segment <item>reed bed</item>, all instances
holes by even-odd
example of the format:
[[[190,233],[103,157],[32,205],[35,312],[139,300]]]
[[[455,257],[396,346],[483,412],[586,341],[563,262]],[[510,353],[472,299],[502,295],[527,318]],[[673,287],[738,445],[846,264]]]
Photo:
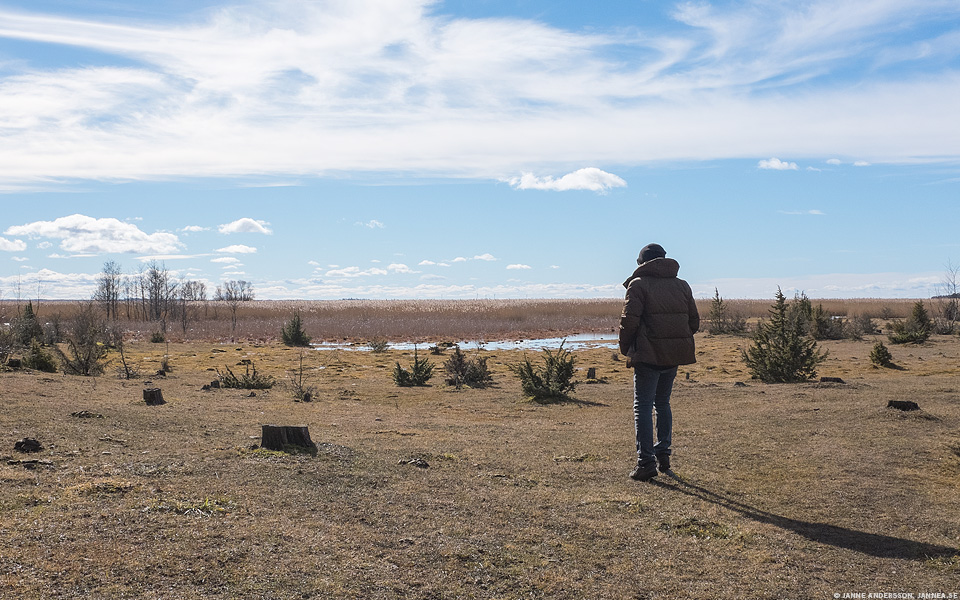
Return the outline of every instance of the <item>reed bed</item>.
[[[306,333],[316,341],[368,341],[377,337],[392,341],[494,340],[518,339],[616,331],[622,304],[620,299],[570,299],[504,300],[349,300],[327,301],[288,300],[259,300],[240,303],[236,313],[236,329],[233,325],[233,311],[228,303],[212,301],[190,303],[187,320],[170,318],[167,323],[120,319],[119,324],[134,338],[148,338],[161,329],[170,341],[249,339],[267,342],[277,339],[281,328],[296,311],[300,312]],[[864,299],[812,299],[813,305],[821,305],[829,314],[848,317],[864,315],[880,319],[906,318],[916,299]],[[40,320],[69,319],[82,301],[42,301],[33,303]],[[725,301],[730,310],[750,320],[766,317],[772,300],[734,299]],[[17,314],[18,304],[12,301],[0,302],[0,322],[6,322]],[[712,299],[697,300],[701,316],[708,318]],[[939,300],[925,300],[931,307]]]

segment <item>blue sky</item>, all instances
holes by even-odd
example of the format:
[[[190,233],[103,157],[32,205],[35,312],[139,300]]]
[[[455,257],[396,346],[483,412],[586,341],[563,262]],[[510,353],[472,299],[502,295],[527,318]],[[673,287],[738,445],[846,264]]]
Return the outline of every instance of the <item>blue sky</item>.
[[[640,247],[650,242],[663,244],[699,297],[771,298],[778,287],[813,297],[927,297],[940,291],[947,268],[960,262],[960,5],[956,1],[654,2],[347,0],[269,0],[226,3],[210,0],[0,0],[0,291],[4,297],[86,298],[105,261],[114,260],[130,273],[155,260],[179,276],[215,285],[230,278],[251,281],[258,298],[465,298],[620,297]]]

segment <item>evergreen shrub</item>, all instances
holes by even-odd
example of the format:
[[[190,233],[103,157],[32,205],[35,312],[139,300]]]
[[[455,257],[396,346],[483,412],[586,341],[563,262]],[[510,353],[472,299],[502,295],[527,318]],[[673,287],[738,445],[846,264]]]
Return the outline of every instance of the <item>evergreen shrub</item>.
[[[487,358],[478,356],[470,360],[461,350],[457,344],[453,353],[444,364],[444,368],[448,376],[446,383],[460,389],[465,385],[472,388],[484,388],[492,383],[492,376],[487,366]]]
[[[309,347],[311,338],[304,332],[302,325],[302,321],[298,310],[281,330],[281,338],[284,345],[294,347]]]
[[[405,369],[397,362],[392,374],[396,385],[401,387],[426,386],[433,373],[433,366],[427,358],[419,359],[416,347],[415,345],[415,356],[410,370]]]
[[[885,345],[881,341],[877,341],[872,348],[870,355],[870,360],[872,364],[878,367],[889,367],[893,365],[893,357]]]
[[[828,353],[819,349],[817,343],[809,336],[803,319],[798,317],[806,312],[805,305],[789,310],[784,296],[778,287],[774,305],[770,308],[770,319],[758,325],[752,346],[745,350],[741,350],[742,359],[753,377],[767,383],[787,383],[807,381],[816,376],[816,367],[826,359]]]
[[[543,350],[544,365],[536,368],[527,357],[523,362],[510,367],[520,380],[522,390],[525,396],[539,403],[567,400],[575,389],[576,383],[573,379],[575,367],[575,357],[563,348],[563,342],[556,352],[547,349]]]
[[[888,336],[889,341],[894,344],[904,344],[908,343],[917,344],[922,344],[928,339],[933,330],[933,324],[924,306],[922,301],[917,301],[913,307],[911,315],[906,321],[898,320],[893,321],[891,325],[892,332]]]
[[[30,343],[30,347],[23,359],[23,366],[27,368],[50,373],[55,373],[58,368],[57,362],[52,354],[46,351],[40,343],[38,339],[34,338]]]

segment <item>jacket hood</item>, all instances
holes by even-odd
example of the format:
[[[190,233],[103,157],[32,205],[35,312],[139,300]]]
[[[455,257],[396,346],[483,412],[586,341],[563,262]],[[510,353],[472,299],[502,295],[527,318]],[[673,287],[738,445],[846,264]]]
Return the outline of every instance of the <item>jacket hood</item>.
[[[625,280],[623,284],[625,288],[629,286],[630,282],[639,277],[650,277],[667,278],[676,277],[679,271],[680,265],[675,259],[663,257],[650,260],[638,266],[630,277]]]

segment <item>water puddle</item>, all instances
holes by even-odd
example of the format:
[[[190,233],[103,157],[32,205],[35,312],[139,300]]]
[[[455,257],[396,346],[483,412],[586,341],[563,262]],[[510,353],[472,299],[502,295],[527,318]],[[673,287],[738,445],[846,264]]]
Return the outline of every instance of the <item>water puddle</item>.
[[[509,350],[527,350],[558,349],[563,342],[563,347],[568,350],[579,350],[597,348],[618,348],[618,335],[614,333],[589,333],[571,335],[564,337],[512,340],[488,341],[458,341],[460,348],[464,350],[481,348],[488,351]],[[331,342],[312,343],[314,349],[323,350],[370,351],[370,345],[361,343]],[[414,349],[414,342],[389,343],[389,349],[405,351]],[[417,344],[417,348],[427,350],[432,344]]]

